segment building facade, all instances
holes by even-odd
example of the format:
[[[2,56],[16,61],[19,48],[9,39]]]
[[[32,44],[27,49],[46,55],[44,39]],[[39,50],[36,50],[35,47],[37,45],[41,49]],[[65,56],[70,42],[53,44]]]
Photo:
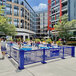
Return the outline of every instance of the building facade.
[[[74,20],[72,19],[76,19],[76,0],[68,0],[68,13],[69,21]],[[72,28],[74,29],[70,31],[73,31],[73,35],[75,35],[76,37],[76,28]]]
[[[69,15],[68,13],[69,21],[70,21],[74,19],[76,19],[76,0],[68,0],[68,11]]]
[[[54,36],[57,32],[54,30],[54,26],[57,22],[59,19],[59,17],[63,16],[65,14],[69,15],[68,16],[68,20],[70,21],[74,19],[76,19],[76,0],[48,0],[48,30],[52,32],[51,34]],[[73,35],[76,35],[76,28],[71,29],[73,30],[69,30],[71,31],[75,34]]]
[[[53,30],[54,28],[53,27],[57,22],[59,20],[59,16],[60,17],[65,14],[68,14],[68,0],[48,0],[48,30]]]
[[[76,19],[76,0],[48,0],[48,30],[52,31],[52,34],[55,35],[56,33],[55,29],[54,31],[54,26],[57,22],[59,19],[59,17],[63,16],[65,14],[69,15],[68,16],[68,20],[70,21],[74,19]],[[76,34],[76,28],[74,28],[74,29],[70,31],[74,32],[75,36]]]
[[[16,26],[17,33],[18,31],[17,37],[19,37],[23,38],[24,41],[26,38],[32,38],[33,35],[36,34],[36,13],[35,12],[31,7],[26,0],[0,0],[0,5],[5,5],[5,15],[10,19],[12,20],[8,23],[13,24]]]
[[[38,17],[37,15],[37,35],[38,37],[36,38],[40,38],[40,39],[45,37],[48,36],[47,30],[48,24],[48,18],[47,20],[48,16],[47,17],[48,13],[47,10],[45,11],[43,11],[37,12]]]

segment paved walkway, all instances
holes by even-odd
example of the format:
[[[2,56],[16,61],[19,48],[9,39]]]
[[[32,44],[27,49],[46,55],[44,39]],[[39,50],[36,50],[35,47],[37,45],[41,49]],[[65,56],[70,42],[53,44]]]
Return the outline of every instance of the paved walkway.
[[[23,70],[19,70],[17,69],[17,65],[15,64],[13,60],[9,59],[6,57],[5,60],[0,60],[0,76],[76,76],[76,57],[74,58],[70,57],[62,60],[63,59],[51,60],[53,61],[48,61],[47,64],[43,64],[39,63],[34,64],[25,66],[25,69]],[[1,53],[0,56],[1,58]]]

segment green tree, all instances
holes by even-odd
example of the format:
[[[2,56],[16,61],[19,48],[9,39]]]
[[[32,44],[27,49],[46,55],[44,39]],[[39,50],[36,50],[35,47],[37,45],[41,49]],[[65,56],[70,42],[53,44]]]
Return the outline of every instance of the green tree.
[[[0,29],[0,33],[5,34],[3,35],[14,36],[16,33],[16,29],[14,25],[12,24],[7,23],[9,22],[9,19],[6,17],[1,15],[1,12],[3,13],[2,9],[1,11],[2,8],[2,6],[0,6]]]
[[[59,37],[61,38],[65,38],[66,40],[70,39],[68,38],[74,35],[73,34],[70,30],[71,30],[76,27],[76,20],[68,21],[68,15],[65,14],[65,15],[58,19],[60,20],[58,21],[57,25],[54,25],[55,30],[58,31]],[[61,23],[60,21],[61,19]]]
[[[69,25],[70,29],[76,29],[76,20],[73,20],[69,22]]]

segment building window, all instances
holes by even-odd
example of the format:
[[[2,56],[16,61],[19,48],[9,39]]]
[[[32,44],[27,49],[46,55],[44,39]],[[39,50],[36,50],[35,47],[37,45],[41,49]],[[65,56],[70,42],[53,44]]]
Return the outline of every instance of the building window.
[[[5,0],[1,1],[3,0],[0,0],[0,5],[5,5],[6,1]]]
[[[76,2],[75,0],[74,7],[74,19],[76,19]]]
[[[27,29],[27,22],[25,20],[25,29]]]
[[[7,15],[12,15],[12,8],[11,4],[6,4],[6,9],[7,7],[6,12]]]
[[[14,4],[15,3],[19,4],[19,0],[14,0]]]
[[[24,3],[25,2],[21,1],[21,5],[24,5]]]
[[[56,0],[56,4],[60,3],[59,2],[59,0]]]
[[[21,28],[24,28],[24,20],[21,20]]]
[[[24,8],[21,8],[21,17],[24,17]]]
[[[14,16],[19,16],[19,7],[18,6],[14,6]]]
[[[27,11],[25,9],[25,19],[27,19]]]
[[[52,6],[56,5],[55,4],[55,0],[53,3],[52,1]]]
[[[51,16],[51,20],[55,20],[55,16]]]
[[[73,34],[76,35],[76,31],[74,31]]]
[[[11,2],[13,1],[11,0],[6,0]]]
[[[19,19],[16,19],[15,17],[14,21],[14,25],[18,28],[19,24]]]
[[[28,31],[30,28],[29,27],[29,23],[27,23],[27,27]]]
[[[60,17],[59,13],[57,16],[56,14],[56,19],[59,19],[59,15]]]

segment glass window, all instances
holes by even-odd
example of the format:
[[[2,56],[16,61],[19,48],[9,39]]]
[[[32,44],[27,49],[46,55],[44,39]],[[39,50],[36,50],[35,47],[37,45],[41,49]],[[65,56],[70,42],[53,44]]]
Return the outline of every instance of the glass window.
[[[75,18],[73,19],[76,19],[76,2],[75,0],[74,7],[74,16]]]
[[[27,22],[25,20],[25,29],[27,29]]]
[[[14,4],[15,3],[19,4],[19,0],[14,0]]]
[[[21,5],[24,5],[24,3],[25,2],[21,1]]]
[[[11,0],[6,0],[11,2],[13,1]]]
[[[14,22],[14,24],[17,28],[19,25],[19,19],[16,19],[15,17]]]
[[[21,17],[24,17],[24,8],[21,8]],[[26,14],[26,16],[27,16],[27,15]]]
[[[12,8],[11,4],[6,4],[6,9],[7,7],[6,12],[7,15],[12,15]]]
[[[52,1],[52,6],[56,5],[55,4],[55,0],[53,3]]]
[[[1,1],[3,0],[0,0],[0,5],[5,5],[6,0],[5,2],[5,0]]]
[[[29,31],[29,23],[27,23],[27,28]]]
[[[56,4],[59,3],[59,0],[56,0]]]
[[[19,7],[18,6],[14,6],[14,16],[19,16]]]
[[[59,15],[60,14],[56,15],[56,19],[59,19]]]
[[[42,14],[41,12],[40,17],[43,17],[43,13]]]
[[[24,28],[24,20],[21,20],[21,28]]]

